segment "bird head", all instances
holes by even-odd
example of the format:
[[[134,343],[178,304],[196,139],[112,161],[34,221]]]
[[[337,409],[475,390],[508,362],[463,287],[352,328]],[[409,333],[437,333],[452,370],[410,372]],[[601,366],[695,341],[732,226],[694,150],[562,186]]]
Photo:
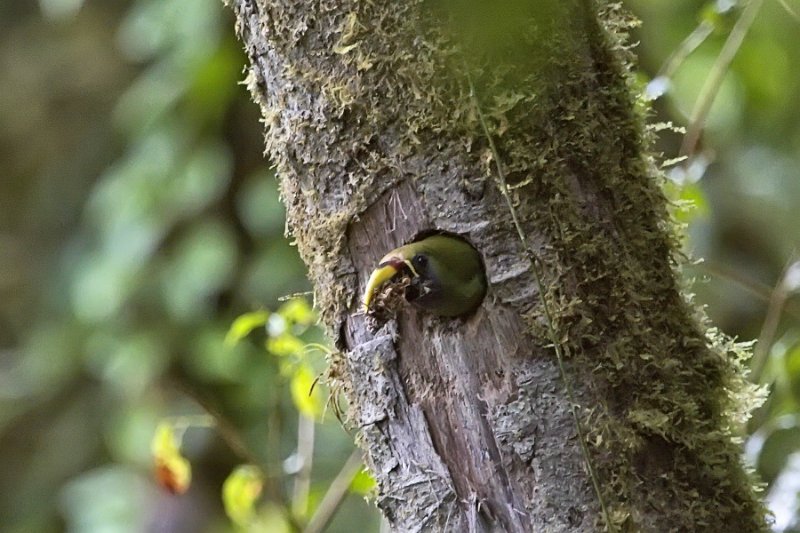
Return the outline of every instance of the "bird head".
[[[481,302],[486,290],[486,283],[481,260],[477,251],[468,243],[460,238],[444,235],[433,235],[390,251],[380,260],[377,267],[371,274],[367,283],[363,299],[364,309],[368,311],[381,287],[388,282],[400,276],[408,276],[411,282],[405,287],[405,296],[406,300],[434,314],[445,316],[459,316],[474,310]]]

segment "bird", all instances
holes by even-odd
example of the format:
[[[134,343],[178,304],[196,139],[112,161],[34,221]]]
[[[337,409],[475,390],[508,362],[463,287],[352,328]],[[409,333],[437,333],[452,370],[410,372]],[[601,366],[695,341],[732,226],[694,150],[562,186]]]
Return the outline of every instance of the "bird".
[[[429,313],[445,317],[457,317],[473,312],[481,303],[488,287],[480,254],[471,244],[461,238],[444,234],[435,234],[392,250],[383,257],[369,277],[363,298],[364,311],[369,312],[378,291],[390,281],[404,276],[410,278],[404,287],[404,296],[407,301]]]

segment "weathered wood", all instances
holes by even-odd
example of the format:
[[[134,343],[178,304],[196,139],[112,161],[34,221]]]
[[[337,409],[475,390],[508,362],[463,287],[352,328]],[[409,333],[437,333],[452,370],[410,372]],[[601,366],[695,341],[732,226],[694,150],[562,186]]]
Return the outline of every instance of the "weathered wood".
[[[746,394],[734,360],[737,349],[712,336],[682,295],[674,271],[677,248],[625,70],[628,53],[608,30],[625,29],[625,18],[605,3],[599,11],[589,0],[476,2],[231,0],[251,66],[248,83],[263,112],[267,129],[267,152],[278,167],[289,226],[315,285],[317,305],[341,352],[332,372],[351,403],[351,418],[378,484],[377,502],[396,531],[595,531],[609,517],[611,529],[645,531],[764,530],[764,513],[741,466],[730,428],[743,407],[733,398]],[[369,331],[358,302],[369,272],[385,252],[434,227],[469,238],[485,259],[489,289],[485,302],[472,318],[449,320],[428,316],[410,307],[378,331]],[[498,179],[498,159],[512,188],[511,198],[525,238],[522,244]],[[571,383],[590,454],[582,453],[564,379]],[[564,351],[566,376],[562,376],[551,344],[554,335]],[[538,287],[527,252],[540,260],[544,287]],[[497,149],[491,149],[477,110],[480,106]],[[589,459],[601,492],[594,491],[587,472]],[[601,517],[600,498],[610,513]],[[547,321],[543,301],[553,310]]]
[[[477,314],[465,320],[447,320],[428,316],[409,307],[387,331],[377,333],[384,349],[374,350],[375,336],[365,325],[364,315],[350,314],[345,325],[346,346],[355,347],[346,364],[354,393],[354,408],[364,420],[355,415],[374,470],[381,473],[388,489],[378,497],[383,508],[401,511],[392,522],[399,531],[413,531],[415,524],[451,531],[472,531],[481,523],[484,531],[489,522],[506,531],[529,531],[532,524],[557,526],[555,530],[593,530],[596,515],[595,495],[591,494],[555,359],[524,334],[526,326],[517,314],[491,301],[498,297],[493,292]],[[352,226],[347,243],[363,285],[381,253],[411,239],[417,231],[435,226],[421,209],[419,195],[407,180],[382,197],[361,217],[361,224]],[[474,228],[468,218],[455,225],[435,225],[441,229],[458,230],[483,244],[489,283],[499,291],[511,280],[521,277],[528,286],[527,270],[519,266],[511,276],[507,260],[521,256],[514,235],[498,235],[499,228],[483,224]],[[444,212],[467,203],[461,195],[450,193],[442,199]],[[447,188],[457,176],[444,174],[433,186]],[[379,417],[373,410],[376,404],[382,405]],[[389,234],[384,228],[397,228]]]

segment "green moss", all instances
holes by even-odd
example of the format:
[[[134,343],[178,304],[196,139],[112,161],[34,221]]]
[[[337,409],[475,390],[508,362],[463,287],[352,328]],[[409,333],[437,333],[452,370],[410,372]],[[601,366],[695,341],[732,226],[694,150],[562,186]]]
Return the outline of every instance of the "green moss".
[[[544,296],[554,313],[555,337],[565,340],[576,383],[591,383],[599,403],[585,419],[595,465],[615,529],[690,530],[704,524],[733,524],[748,532],[766,530],[764,507],[756,496],[756,485],[741,465],[736,431],[748,412],[759,402],[762,395],[743,379],[743,362],[749,352],[709,327],[701,311],[692,304],[679,282],[681,228],[671,220],[661,188],[663,180],[647,151],[652,139],[644,127],[644,109],[633,90],[632,55],[623,42],[627,31],[636,23],[611,3],[601,13],[602,28],[589,23],[585,50],[572,43],[563,54],[564,41],[552,40],[544,55],[568,58],[547,72],[544,87],[557,90],[557,94],[542,91],[542,71],[539,67],[524,81],[518,69],[513,74],[486,69],[480,74],[481,98],[501,160],[505,167],[523,225],[546,238],[538,253],[551,281]],[[636,513],[649,505],[653,486],[656,499],[664,483],[672,488],[672,498],[647,518]],[[548,339],[541,306],[526,314],[535,336]],[[641,454],[659,454],[659,464],[642,464]],[[539,88],[539,92],[514,92],[514,85]],[[531,129],[531,116],[543,120]],[[486,165],[487,175],[493,174],[493,165]]]
[[[267,148],[278,167],[290,227],[316,290],[316,306],[335,337],[358,297],[357,280],[346,248],[349,225],[384,193],[403,180],[421,178],[402,166],[417,154],[457,145],[471,160],[476,173],[463,176],[462,188],[483,191],[500,206],[495,174],[496,158],[505,170],[513,202],[545,274],[544,298],[553,310],[553,324],[544,324],[541,302],[515,303],[534,337],[546,346],[551,326],[564,344],[572,379],[588,389],[582,421],[611,520],[617,530],[690,531],[707,524],[735,524],[744,531],[766,531],[765,512],[754,491],[755,483],[740,465],[736,428],[762,396],[742,378],[747,350],[711,329],[680,283],[680,228],[671,220],[661,187],[663,180],[648,152],[653,135],[644,127],[647,110],[636,96],[632,54],[625,37],[635,23],[617,4],[600,2],[599,26],[588,1],[522,3],[538,9],[524,14],[509,34],[483,30],[445,0],[437,2],[348,2],[336,9],[312,12],[302,3],[266,3],[263,22],[278,60],[269,63],[272,82],[249,75],[248,84],[264,110],[269,130]],[[475,101],[480,104],[498,150],[491,150],[476,114]],[[290,93],[286,83],[301,85],[303,94]],[[510,226],[509,212],[492,221]],[[289,93],[300,110],[285,108]],[[669,487],[670,500],[664,501],[664,486]],[[338,28],[331,34],[318,28]]]

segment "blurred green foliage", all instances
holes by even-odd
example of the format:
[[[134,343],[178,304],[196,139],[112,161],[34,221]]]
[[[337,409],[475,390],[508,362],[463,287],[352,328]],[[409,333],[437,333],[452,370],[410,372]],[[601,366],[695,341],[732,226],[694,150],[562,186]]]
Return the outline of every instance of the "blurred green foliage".
[[[41,0],[0,3],[0,162],[0,457],[0,525],[8,532],[229,531],[256,523],[266,531],[285,531],[310,517],[352,450],[352,440],[332,416],[322,417],[326,392],[312,385],[324,366],[323,340],[302,300],[278,301],[281,297],[309,289],[300,260],[283,235],[284,219],[273,175],[264,159],[258,112],[239,83],[245,61],[233,33],[232,15],[216,0]],[[744,429],[746,458],[763,477],[777,531],[800,531],[800,265],[800,175],[800,69],[800,6],[792,0],[765,1],[719,89],[696,157],[668,166],[668,192],[676,201],[676,215],[688,225],[687,250],[706,261],[686,268],[686,275],[717,326],[741,339],[758,339],[753,375],[772,395]],[[686,125],[700,91],[743,7],[734,0],[631,0],[626,4],[644,21],[637,35],[642,84],[654,99],[652,121]],[[173,496],[155,484],[150,445],[158,425],[176,422],[179,452],[192,463],[192,482],[184,496]],[[377,513],[358,496],[347,498],[328,531],[378,530]],[[683,133],[667,128],[661,131],[657,148],[666,160],[677,158]],[[689,34],[703,37],[685,58],[664,69]],[[356,475],[350,490],[363,495],[372,489],[369,476]],[[213,414],[214,427],[178,426]]]
[[[306,521],[353,449],[352,439],[333,416],[322,417],[327,392],[311,386],[324,368],[324,352],[307,344],[325,342],[304,300],[277,301],[283,296],[309,290],[301,261],[284,236],[284,217],[268,162],[264,160],[258,110],[240,84],[245,60],[233,31],[233,17],[218,0],[116,0],[112,1],[42,0],[38,3],[4,3],[0,11],[0,57],[3,130],[0,134],[3,174],[0,186],[0,258],[3,297],[0,303],[0,454],[0,529],[13,532],[82,531],[221,531],[238,529],[226,514],[241,523],[251,510],[269,527]],[[348,531],[367,523],[377,529],[377,513],[359,495],[347,498],[329,530]],[[191,483],[180,497],[157,486],[150,444],[155,435],[154,448],[178,482],[188,483],[188,460],[191,464]],[[312,416],[311,455],[299,444],[300,426]],[[263,477],[258,488],[240,478],[255,467]],[[291,490],[300,474],[310,476],[302,492]],[[213,414],[214,427],[194,423],[207,412]]]
[[[684,270],[716,326],[744,340],[757,339],[750,378],[766,387],[771,395],[745,428],[745,458],[766,483],[766,499],[774,515],[774,531],[800,531],[800,401],[796,384],[800,381],[800,212],[800,111],[797,98],[800,88],[800,72],[790,66],[800,63],[800,4],[783,0],[764,2],[723,80],[708,117],[707,125],[696,156],[667,170],[673,197],[694,202],[700,208],[684,212],[678,217],[688,224],[688,253],[704,261]],[[645,23],[640,29],[638,53],[646,82],[655,78],[664,95],[653,103],[657,119],[687,125],[701,89],[746,3],[732,0],[703,1],[667,1],[636,0],[629,3]],[[688,35],[707,35],[666,80],[655,77],[669,69],[669,59]],[[662,133],[658,148],[666,158],[677,157],[682,139],[680,132]]]

